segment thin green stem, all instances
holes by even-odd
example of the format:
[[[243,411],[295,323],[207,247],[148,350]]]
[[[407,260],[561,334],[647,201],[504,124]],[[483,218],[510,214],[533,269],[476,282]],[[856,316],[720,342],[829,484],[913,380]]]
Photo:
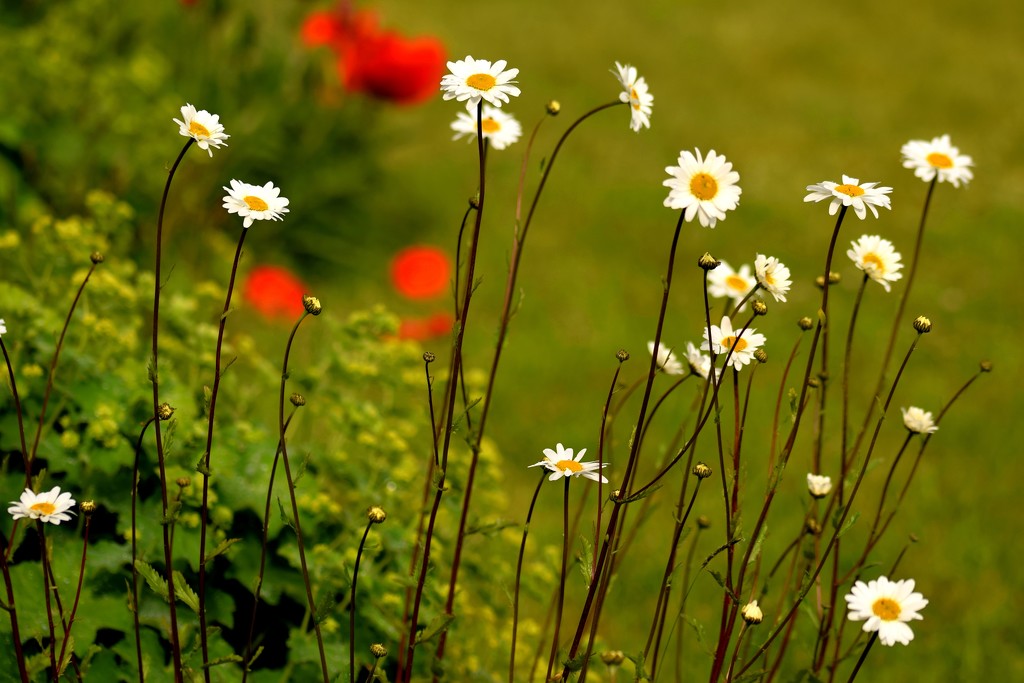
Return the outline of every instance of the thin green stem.
[[[350,595],[349,612],[349,662],[350,674],[349,681],[356,682],[355,671],[355,633],[356,607],[356,590],[359,567],[362,553],[370,530],[375,523],[372,518],[367,524],[358,548],[354,566]]]
[[[79,576],[72,608],[69,614],[61,648],[57,661],[62,664],[63,663],[68,643],[71,639],[71,634],[81,595],[86,566],[87,555],[91,517],[91,513],[86,513],[85,516],[83,538],[83,547],[80,565]]]
[[[514,683],[517,634],[518,630],[520,587],[522,568],[529,527],[536,502],[542,486],[548,475],[546,470],[542,470],[541,475],[530,502],[524,526],[522,539],[518,555],[513,596],[513,618],[509,670],[509,683]]]

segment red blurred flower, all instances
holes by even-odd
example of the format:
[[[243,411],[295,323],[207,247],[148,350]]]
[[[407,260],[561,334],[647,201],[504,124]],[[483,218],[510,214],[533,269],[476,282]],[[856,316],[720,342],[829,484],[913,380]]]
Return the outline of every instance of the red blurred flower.
[[[250,271],[243,285],[243,299],[262,315],[269,318],[298,316],[304,311],[302,296],[307,290],[301,281],[286,269],[274,266],[257,266]]]
[[[438,313],[426,318],[415,318],[403,319],[400,323],[398,334],[398,339],[415,340],[428,340],[450,334],[454,321],[454,316],[448,313]]]
[[[338,56],[338,70],[344,87],[351,92],[362,92],[376,98],[403,104],[412,104],[426,100],[439,92],[438,84],[446,69],[445,50],[440,41],[432,37],[406,38],[395,32],[382,30],[378,27],[376,14],[368,11],[350,11],[344,6],[333,12],[317,12],[310,15],[303,24],[300,37],[307,46],[329,45]]]
[[[391,279],[396,290],[402,295],[412,299],[423,299],[435,297],[446,292],[449,286],[451,267],[447,256],[439,248],[428,246],[413,246],[401,250],[394,258],[391,265]]]

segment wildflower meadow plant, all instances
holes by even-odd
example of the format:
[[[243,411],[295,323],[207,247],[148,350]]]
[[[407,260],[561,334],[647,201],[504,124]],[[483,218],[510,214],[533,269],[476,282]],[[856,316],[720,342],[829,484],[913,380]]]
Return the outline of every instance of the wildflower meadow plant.
[[[426,301],[449,293],[436,352],[406,341],[397,319],[378,309],[347,315],[306,291],[298,275],[244,265],[243,244],[261,239],[259,222],[289,219],[290,203],[275,184],[217,183],[205,190],[221,220],[237,233],[237,246],[210,252],[231,266],[210,281],[174,278],[164,272],[164,220],[189,148],[230,153],[219,116],[186,103],[175,122],[186,141],[170,167],[155,222],[153,271],[128,263],[132,245],[117,235],[118,202],[102,197],[79,232],[120,258],[50,239],[46,250],[74,249],[56,281],[79,283],[56,341],[29,342],[52,329],[19,309],[0,321],[14,438],[4,433],[10,506],[1,559],[12,668],[20,680],[298,680],[408,683],[426,680],[612,680],[627,666],[638,681],[709,675],[709,681],[778,680],[792,668],[818,681],[857,677],[874,642],[910,644],[926,601],[911,580],[891,581],[906,551],[878,545],[905,504],[926,449],[960,396],[991,365],[984,363],[933,413],[903,406],[903,430],[890,419],[895,395],[915,392],[913,353],[934,328],[929,318],[903,316],[920,256],[929,203],[937,183],[967,184],[973,163],[944,137],[904,145],[903,164],[930,185],[910,260],[879,235],[863,235],[846,253],[864,276],[852,297],[833,268],[845,214],[882,219],[892,188],[850,177],[807,185],[804,202],[830,201],[831,236],[818,231],[820,217],[808,211],[803,233],[820,244],[824,261],[804,273],[776,246],[733,241],[757,258],[737,271],[695,245],[699,228],[742,222],[740,176],[722,154],[690,146],[666,170],[664,206],[676,211],[671,236],[651,227],[665,264],[647,349],[634,357],[610,343],[615,330],[592,329],[591,345],[607,344],[608,392],[590,398],[567,390],[563,400],[597,427],[579,450],[527,429],[534,451],[501,451],[486,430],[494,421],[516,421],[514,405],[497,410],[503,352],[521,298],[520,267],[541,198],[566,140],[599,112],[626,104],[633,132],[651,126],[653,96],[633,66],[614,61],[621,92],[570,121],[541,165],[531,164],[539,126],[564,110],[554,99],[538,110],[517,177],[489,176],[487,149],[508,150],[524,130],[502,107],[521,95],[518,68],[469,56],[451,63],[435,87],[458,108],[450,130],[475,142],[476,182],[451,193],[463,205],[451,274],[444,250],[420,247],[395,259],[395,285],[404,297]],[[514,187],[515,208],[500,217],[514,226],[498,315],[480,314],[478,245],[495,237],[482,229],[491,180]],[[240,277],[245,300],[261,313],[294,321],[277,350],[261,350],[236,322],[233,292]],[[883,295],[868,279],[899,299],[891,334],[880,339],[857,328],[858,312]],[[809,311],[782,312],[799,324],[777,324],[776,306],[796,305],[793,284],[818,279],[821,292]],[[528,504],[506,489],[511,471],[540,473]],[[685,325],[701,344],[668,345],[667,323]],[[643,628],[615,629],[615,605],[624,600]],[[472,358],[467,334],[494,340],[487,358]],[[561,516],[535,514],[540,497],[558,495]],[[297,343],[300,325],[316,317],[316,338]],[[73,321],[90,335],[82,343],[64,344]],[[703,304],[691,320],[679,297]],[[579,386],[577,369],[566,367],[565,386]],[[801,183],[792,183],[789,200],[799,206]],[[76,370],[54,381],[63,359]],[[713,311],[712,297],[727,298],[725,311]],[[81,541],[80,563],[67,559]]]

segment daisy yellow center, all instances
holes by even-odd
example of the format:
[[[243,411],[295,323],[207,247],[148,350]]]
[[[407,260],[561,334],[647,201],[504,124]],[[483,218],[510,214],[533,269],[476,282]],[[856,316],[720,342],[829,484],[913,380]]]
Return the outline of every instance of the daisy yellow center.
[[[715,178],[707,173],[699,172],[692,176],[690,182],[690,191],[693,196],[700,200],[708,200],[712,199],[716,196],[718,189],[718,184]]]
[[[765,285],[770,286],[775,285],[775,279],[770,271],[765,271],[762,277]]]
[[[484,73],[470,75],[466,80],[466,85],[467,85],[476,89],[485,91],[490,89],[496,85],[496,80],[494,76]]]
[[[481,123],[482,130],[486,134],[495,133],[500,131],[501,127],[499,123],[494,119],[489,117],[483,119]]]
[[[557,468],[562,471],[568,470],[573,473],[581,472],[583,468],[581,464],[573,460],[561,460],[556,463]]]
[[[901,612],[901,608],[898,602],[889,598],[878,598],[872,605],[872,612],[884,621],[893,621],[897,620]]]
[[[849,184],[843,184],[835,186],[834,191],[844,194],[851,197],[857,197],[865,194],[864,189],[857,185]]]
[[[953,160],[948,155],[937,152],[932,152],[926,158],[927,162],[932,166],[936,168],[948,169],[953,167]]]
[[[877,254],[870,252],[864,255],[863,255],[861,260],[864,267],[877,273],[885,273],[885,267],[884,262]]]
[[[269,208],[267,203],[262,198],[250,195],[244,197],[243,200],[251,211],[265,211]]]
[[[630,96],[632,104],[632,108],[636,110],[640,110],[641,106],[639,100],[639,96],[637,92],[634,88],[630,88]]]
[[[726,280],[727,286],[731,289],[745,292],[747,288],[747,281],[737,275],[731,275]]]
[[[31,510],[45,516],[55,514],[56,508],[51,502],[39,502],[34,504],[30,508]]]
[[[210,131],[206,127],[194,120],[189,123],[189,133],[196,137],[210,137]]]
[[[720,343],[724,348],[731,349],[735,352],[743,351],[748,345],[747,341],[741,338],[737,338],[736,336],[730,336],[722,339]]]

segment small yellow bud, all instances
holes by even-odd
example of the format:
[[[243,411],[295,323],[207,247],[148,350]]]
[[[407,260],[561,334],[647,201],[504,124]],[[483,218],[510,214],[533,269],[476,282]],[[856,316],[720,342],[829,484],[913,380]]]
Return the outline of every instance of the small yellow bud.
[[[322,311],[322,305],[318,298],[308,295],[303,295],[302,300],[303,306],[307,313],[314,316],[319,315]]]
[[[104,262],[104,258],[103,254],[97,251],[93,251],[90,256],[91,263],[98,265]]]
[[[557,116],[560,112],[560,102],[556,100],[552,100],[547,103],[546,108],[548,115],[553,116]]]
[[[173,416],[175,409],[167,403],[163,403],[158,406],[157,413],[158,418],[162,421],[167,421]]]
[[[705,479],[711,476],[712,470],[708,465],[702,462],[698,462],[692,469],[692,474],[696,476],[700,479]]]
[[[706,252],[698,261],[698,264],[700,268],[706,271],[711,271],[718,267],[722,263],[710,255],[711,254]]]
[[[804,331],[810,330],[813,326],[813,322],[811,318],[806,316],[802,317],[798,320],[798,326]]]
[[[768,311],[768,308],[766,304],[763,300],[755,300],[752,305],[753,311],[755,315],[762,316],[766,315]]]
[[[621,666],[625,660],[625,656],[623,652],[619,650],[615,650],[611,651],[602,652],[600,656],[602,663],[610,667],[613,666]]]
[[[306,400],[302,394],[296,392],[291,394],[290,401],[294,407],[301,407],[306,405]]]
[[[387,515],[384,509],[378,506],[373,506],[368,509],[367,516],[369,521],[373,524],[378,524],[383,523],[386,519]]]
[[[370,652],[376,659],[380,659],[387,656],[388,652],[386,648],[381,644],[375,643],[370,646]]]
[[[932,327],[931,321],[926,316],[919,316],[913,321],[913,326],[916,331],[923,334],[931,331]]]

